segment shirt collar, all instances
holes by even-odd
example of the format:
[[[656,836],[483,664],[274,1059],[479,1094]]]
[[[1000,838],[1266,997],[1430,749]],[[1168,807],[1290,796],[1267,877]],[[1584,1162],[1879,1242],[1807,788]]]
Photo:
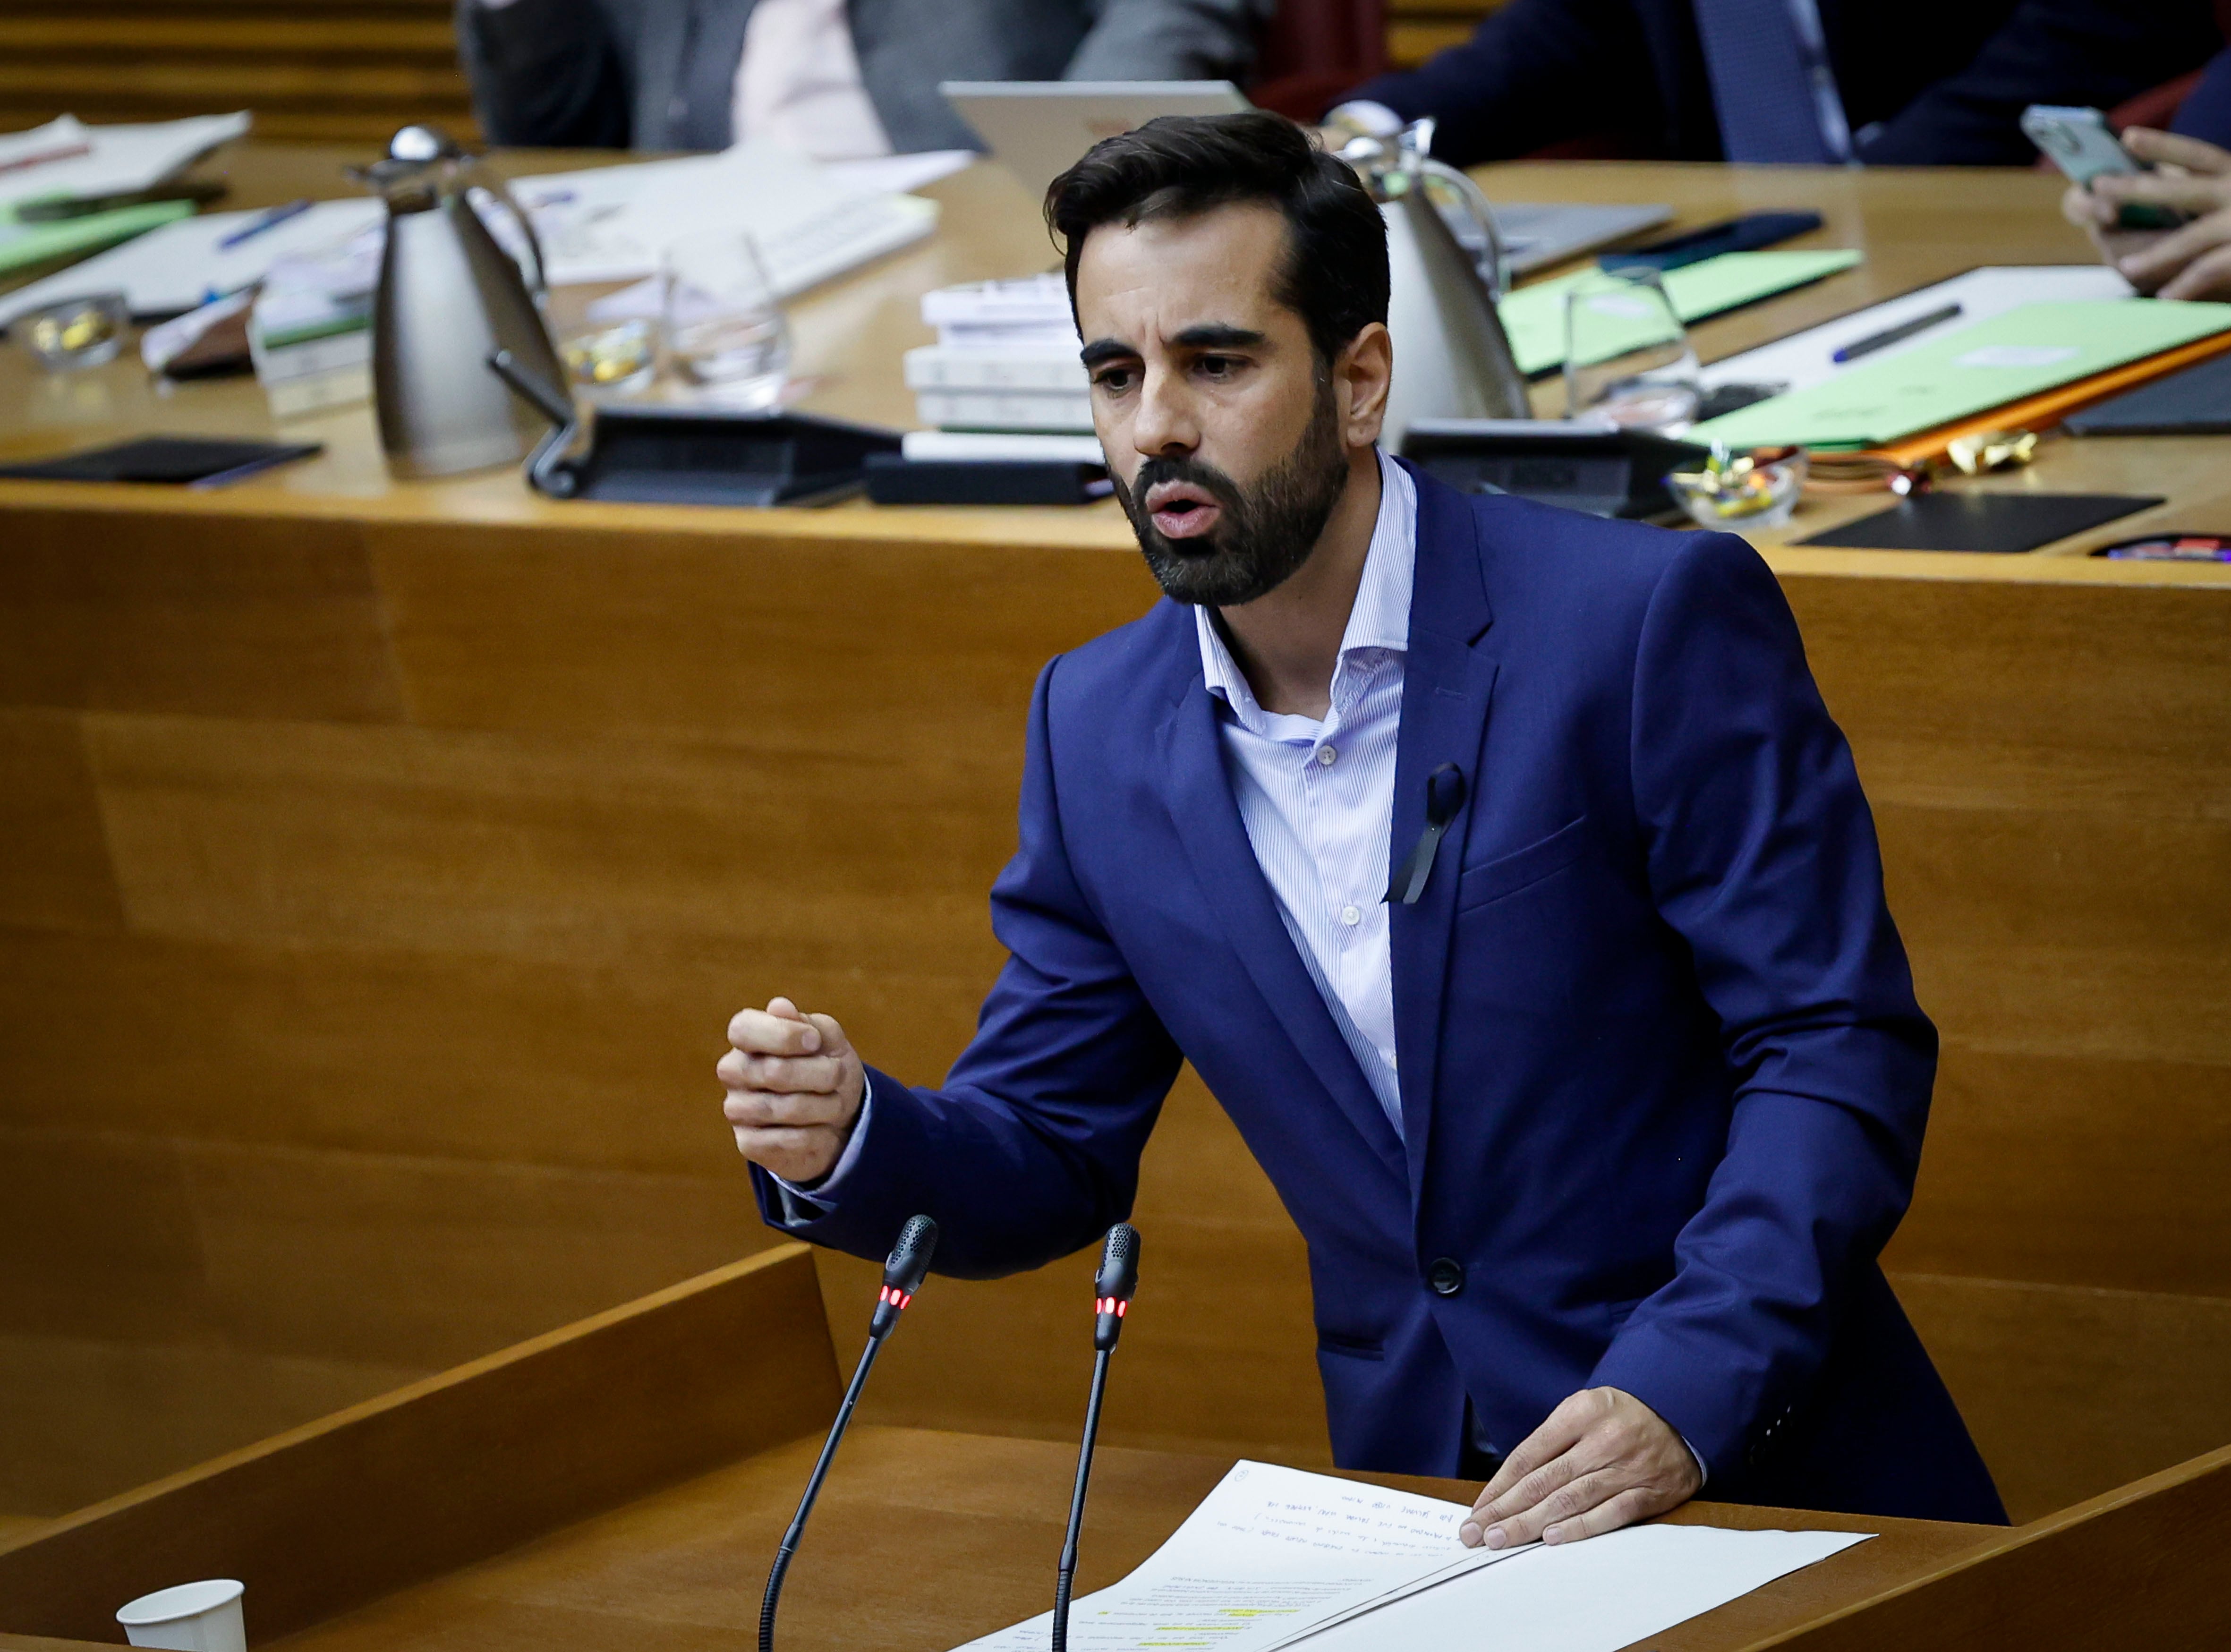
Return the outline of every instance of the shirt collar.
[[[1336,709],[1342,700],[1343,679],[1369,662],[1355,658],[1373,650],[1406,655],[1416,554],[1417,501],[1414,483],[1407,471],[1379,451],[1381,497],[1359,586],[1343,634],[1335,674],[1333,701]],[[1260,732],[1266,717],[1214,623],[1212,609],[1204,604],[1194,610],[1205,683],[1212,695],[1225,701],[1242,723]]]

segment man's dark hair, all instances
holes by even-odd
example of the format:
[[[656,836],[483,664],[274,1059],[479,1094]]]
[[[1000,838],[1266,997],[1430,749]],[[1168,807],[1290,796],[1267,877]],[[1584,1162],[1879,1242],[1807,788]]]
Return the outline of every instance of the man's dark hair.
[[[1074,312],[1079,259],[1088,234],[1095,228],[1192,217],[1227,204],[1261,203],[1277,207],[1288,223],[1288,245],[1273,296],[1303,319],[1318,357],[1329,362],[1368,324],[1387,320],[1389,285],[1386,232],[1378,208],[1349,165],[1322,151],[1300,127],[1276,113],[1252,111],[1213,116],[1169,116],[1099,143],[1049,187],[1044,207],[1049,227],[1064,243],[1067,286]]]

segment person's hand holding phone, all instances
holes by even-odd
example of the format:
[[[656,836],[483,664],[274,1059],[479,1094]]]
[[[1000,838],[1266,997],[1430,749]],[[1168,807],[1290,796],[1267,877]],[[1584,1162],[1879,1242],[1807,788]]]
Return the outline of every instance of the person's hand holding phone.
[[[2153,170],[2097,176],[2088,186],[2072,185],[2063,197],[2063,215],[2089,234],[2104,257],[2142,292],[2172,300],[2231,300],[2231,152],[2189,137],[2134,126],[2122,133],[2124,148]],[[2176,228],[2128,228],[2133,214],[2127,208],[2187,215],[2190,220]]]

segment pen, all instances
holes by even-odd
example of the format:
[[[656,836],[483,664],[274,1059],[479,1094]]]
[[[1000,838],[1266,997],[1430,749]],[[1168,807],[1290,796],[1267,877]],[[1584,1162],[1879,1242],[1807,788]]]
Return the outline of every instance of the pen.
[[[303,198],[265,211],[246,224],[222,237],[217,243],[217,250],[229,250],[254,236],[309,210],[314,203],[308,198]]]
[[[1831,360],[1834,364],[1844,364],[1899,342],[1963,314],[1963,306],[1956,302],[1862,339],[1833,352]]]
[[[92,152],[90,145],[81,142],[26,154],[10,160],[0,161],[0,172],[11,172],[29,169],[47,163],[82,157]]]

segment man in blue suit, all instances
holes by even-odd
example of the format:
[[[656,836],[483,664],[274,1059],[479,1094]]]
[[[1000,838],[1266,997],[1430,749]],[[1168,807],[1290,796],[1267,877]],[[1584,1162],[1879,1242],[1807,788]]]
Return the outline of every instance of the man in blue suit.
[[[1086,1245],[1131,1208],[1142,1146],[1181,1059],[1190,1059],[1238,1125],[1308,1241],[1331,1440],[1343,1466],[1489,1478],[1466,1541],[1570,1540],[1656,1513],[1695,1493],[1876,1514],[2003,1519],[1988,1474],[1875,1262],[1911,1195],[1936,1048],[1887,910],[1869,812],[1775,579],[1740,540],[1626,525],[1439,487],[1375,447],[1391,373],[1384,224],[1353,174],[1274,116],[1154,122],[1097,146],[1051,191],[1110,471],[1167,601],[1043,672],[1030,715],[1018,852],[993,890],[993,928],[1011,951],[969,1047],[935,1090],[865,1068],[835,1020],[782,1001],[736,1016],[719,1074],[768,1221],[807,1239],[879,1257],[915,1210],[941,1222],[940,1267],[968,1277],[1025,1269]]]
[[[2199,67],[2221,43],[2209,0],[1511,0],[1493,10],[1471,37],[1413,70],[1381,75],[1348,94],[1349,100],[1378,107],[1387,122],[1435,117],[1437,154],[1458,165],[1506,158],[1575,139],[1614,137],[1623,152],[1662,159],[1886,165],[2030,165],[2035,152],[2018,126],[2021,111],[2032,102],[2108,107]]]

